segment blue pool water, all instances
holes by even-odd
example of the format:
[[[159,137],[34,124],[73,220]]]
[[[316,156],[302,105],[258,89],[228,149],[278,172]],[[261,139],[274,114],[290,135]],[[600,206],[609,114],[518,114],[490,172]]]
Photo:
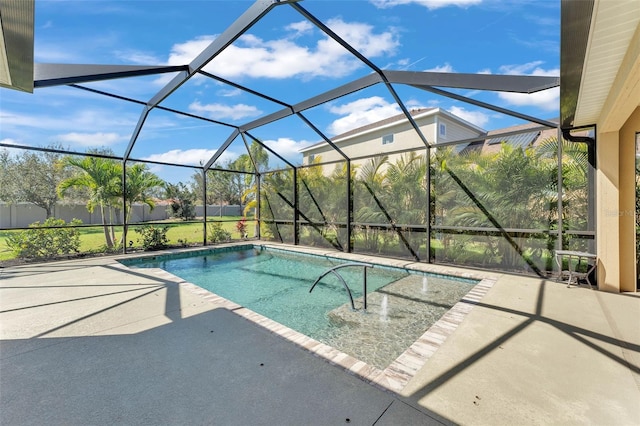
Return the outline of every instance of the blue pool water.
[[[362,311],[363,267],[345,267],[339,271],[351,290],[358,312],[352,312],[348,295],[339,279],[332,274],[325,276],[310,294],[309,289],[317,278],[328,269],[346,262],[338,259],[298,253],[256,246],[252,248],[244,247],[214,251],[122,261],[127,265],[143,268],[159,268],[322,342],[326,343],[380,368],[384,368],[409,346],[434,322],[471,289],[475,281],[460,279],[444,279],[440,277],[429,277],[427,290],[424,274],[415,274],[403,269],[378,266],[367,268],[368,313]],[[380,317],[383,296],[386,300],[388,315]]]

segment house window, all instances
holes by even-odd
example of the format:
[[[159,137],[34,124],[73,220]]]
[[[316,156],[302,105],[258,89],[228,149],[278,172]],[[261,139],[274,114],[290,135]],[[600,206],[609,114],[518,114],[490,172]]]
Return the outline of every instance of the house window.
[[[384,145],[393,143],[394,137],[393,139],[393,134],[389,134],[382,137],[382,144]]]
[[[444,123],[439,123],[439,135],[445,137],[446,135],[446,124]]]
[[[315,155],[314,154],[310,154],[308,158],[308,160],[309,164],[313,163],[315,159]]]

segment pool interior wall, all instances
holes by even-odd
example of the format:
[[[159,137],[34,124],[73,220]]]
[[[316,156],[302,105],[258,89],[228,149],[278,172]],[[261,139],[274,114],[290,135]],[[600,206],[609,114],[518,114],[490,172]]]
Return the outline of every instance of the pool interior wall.
[[[119,260],[123,264],[134,267],[150,262],[157,268],[158,263],[198,256],[251,250],[309,255],[334,261],[349,261],[376,265],[374,269],[399,268],[405,272],[405,277],[377,291],[368,291],[368,305],[367,314],[352,311],[347,302],[329,313],[333,324],[358,322],[357,327],[333,327],[332,331],[340,331],[318,339],[301,332],[261,314],[259,307],[254,309],[232,301],[217,294],[169,272],[151,269],[157,273],[181,282],[180,284],[210,300],[223,305],[250,320],[383,388],[399,392],[409,380],[455,329],[475,303],[481,299],[497,277],[484,272],[459,270],[432,265],[321,250],[315,248],[274,244],[255,244],[237,243],[232,245],[164,254],[155,254]],[[451,303],[425,300],[443,292],[438,281],[443,278],[452,279],[464,284],[463,298],[450,309]],[[428,330],[419,325],[426,320],[415,316],[428,316]],[[435,312],[424,308],[425,302],[437,308]],[[356,308],[362,309],[361,300],[356,299]],[[339,288],[342,297],[346,301],[345,291]],[[383,304],[386,309],[386,317],[382,317]],[[424,280],[425,276],[429,276],[426,290]],[[404,306],[397,306],[397,300],[403,301]],[[413,305],[413,311],[406,309],[408,305]],[[356,283],[354,290],[361,290]],[[310,285],[304,283],[305,291]]]

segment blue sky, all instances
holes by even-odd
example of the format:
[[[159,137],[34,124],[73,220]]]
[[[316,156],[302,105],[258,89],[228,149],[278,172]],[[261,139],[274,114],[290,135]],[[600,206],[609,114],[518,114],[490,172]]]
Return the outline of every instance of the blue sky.
[[[559,76],[560,1],[556,0],[339,0],[303,0],[299,4],[331,28],[382,69],[399,70]],[[251,5],[252,1],[61,1],[37,0],[36,5],[35,34],[35,61],[48,63],[180,65],[187,64]],[[289,5],[277,6],[221,55],[215,58],[204,70],[290,104],[294,104],[368,74],[372,71],[317,29]],[[68,87],[36,89],[33,95],[0,88],[0,139],[1,143],[35,146],[60,145],[73,151],[107,147],[117,154],[124,153],[143,107]],[[196,165],[207,160],[232,132],[231,128],[152,109],[131,156],[136,158]],[[277,104],[204,77],[197,77],[183,85],[160,105],[239,125],[283,108]],[[401,112],[388,90],[380,84],[304,112],[307,117],[329,137]],[[405,86],[393,86],[407,107],[441,107],[489,131],[523,122],[517,119]],[[294,116],[251,132],[294,163],[302,163],[298,150],[321,140],[320,136]],[[530,95],[458,90],[454,92],[547,120],[558,116],[558,88]],[[173,76],[163,75],[87,83],[86,86],[148,102]],[[167,180],[181,179],[192,172],[163,167],[155,168]],[[233,142],[220,161],[230,160],[245,151],[241,138]]]

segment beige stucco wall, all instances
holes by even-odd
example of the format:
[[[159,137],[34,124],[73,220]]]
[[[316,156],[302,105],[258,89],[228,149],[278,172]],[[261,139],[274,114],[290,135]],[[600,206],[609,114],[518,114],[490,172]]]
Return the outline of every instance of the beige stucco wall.
[[[598,269],[598,285],[601,290],[614,292],[625,291],[636,291],[635,230],[635,133],[640,131],[640,108],[636,108],[620,130],[597,134],[597,236],[597,250],[599,258]]]
[[[602,290],[616,292],[620,290],[620,270],[619,266],[620,252],[619,242],[620,230],[620,223],[617,208],[620,202],[619,161],[619,141],[618,132],[597,133],[597,149],[596,160],[597,164],[596,181],[597,207],[596,213],[597,217],[596,224],[596,242],[598,257],[598,287]]]
[[[636,245],[635,222],[635,175],[636,133],[640,131],[640,107],[637,107],[620,131],[620,203],[619,207],[620,229],[620,291],[635,291],[637,278],[635,250]]]
[[[389,155],[389,162],[394,163],[405,153],[392,154],[388,153],[406,150],[418,150],[419,155],[425,155],[426,147],[409,122],[405,120],[395,124],[376,129],[342,140],[335,141],[336,145],[350,158],[379,155]],[[413,118],[429,143],[453,141],[473,138],[479,136],[481,132],[465,126],[460,125],[443,114],[431,114],[426,116]],[[343,157],[327,144],[304,152],[303,164],[309,164],[310,155],[321,158],[321,162],[342,161]],[[444,137],[438,134],[438,123],[446,123],[446,133]],[[393,133],[393,143],[382,145],[382,138]],[[368,159],[354,160],[353,165],[361,165],[369,161]],[[334,170],[334,166],[329,166],[324,169],[329,173]]]
[[[404,121],[394,125],[377,129],[343,140],[339,140],[334,143],[350,158],[361,157],[371,155],[384,154],[398,150],[418,148],[424,147],[424,144],[408,121]],[[305,152],[303,164],[308,164],[308,157],[311,155],[320,156],[323,162],[337,161],[343,159],[341,155],[328,145],[324,145]],[[434,115],[415,120],[428,141],[430,142],[435,130]],[[382,136],[393,134],[393,143],[382,145]]]

